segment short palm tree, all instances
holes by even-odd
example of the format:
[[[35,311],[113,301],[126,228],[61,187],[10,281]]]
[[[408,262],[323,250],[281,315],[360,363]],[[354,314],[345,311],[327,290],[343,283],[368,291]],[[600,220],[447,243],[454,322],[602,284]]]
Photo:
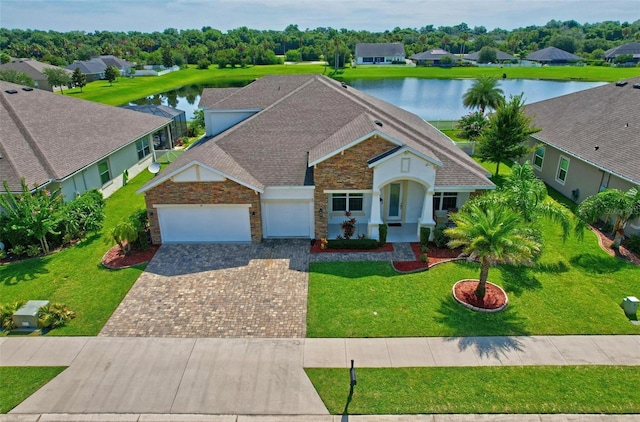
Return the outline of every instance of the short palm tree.
[[[483,75],[477,79],[472,86],[463,96],[463,103],[465,107],[474,108],[478,108],[483,115],[487,107],[495,109],[504,103],[504,93],[502,89],[497,86],[499,82],[497,78]]]
[[[477,297],[484,298],[486,289],[486,283],[490,266],[497,263],[521,264],[532,265],[536,256],[539,254],[541,246],[527,225],[523,223],[522,217],[516,212],[500,203],[481,203],[473,200],[465,204],[458,213],[452,215],[452,219],[457,225],[444,231],[450,237],[449,248],[463,247],[465,253],[480,261],[481,267],[478,285],[475,292]]]
[[[615,248],[619,247],[624,236],[624,229],[628,221],[640,216],[640,187],[630,189],[625,192],[617,189],[607,189],[595,195],[587,197],[577,208],[576,215],[584,222],[588,224],[592,223],[602,217],[606,221],[613,218],[613,224],[614,242],[612,246]]]

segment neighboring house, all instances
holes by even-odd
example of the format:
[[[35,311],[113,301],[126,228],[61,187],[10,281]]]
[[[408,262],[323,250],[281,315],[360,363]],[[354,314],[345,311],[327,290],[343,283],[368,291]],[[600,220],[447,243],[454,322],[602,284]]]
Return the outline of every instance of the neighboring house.
[[[172,119],[172,121],[169,127],[169,133],[165,136],[154,139],[154,150],[171,149],[175,146],[170,142],[187,135],[187,124],[185,111],[163,105],[144,104],[146,105],[131,105],[121,107],[127,109]]]
[[[10,62],[0,65],[0,70],[14,70],[18,72],[22,72],[29,76],[34,81],[34,85],[36,88],[49,91],[53,91],[53,87],[50,86],[48,82],[47,77],[44,73],[45,68],[46,69],[54,68],[59,69],[59,67],[27,58],[23,58],[19,59],[16,59]],[[69,72],[70,76],[71,72]]]
[[[623,55],[630,54],[633,58],[632,62],[636,63],[640,63],[640,43],[632,42],[610,49],[605,52],[605,59],[609,62],[613,62],[617,56]]]
[[[128,75],[133,73],[132,69],[136,64],[123,59],[110,55],[92,56],[91,59],[104,63],[105,67],[113,66],[118,69],[121,75]]]
[[[433,49],[415,54],[410,57],[417,65],[431,65],[438,66],[442,64],[440,62],[443,57],[449,57],[453,64],[461,60],[454,55],[442,49]]]
[[[77,67],[86,77],[88,82],[105,79],[105,72],[107,67],[112,66],[117,68],[121,75],[127,75],[132,74],[132,68],[134,64],[111,55],[104,55],[102,56],[95,56],[86,61],[77,61],[66,67],[67,70],[74,71]]]
[[[576,62],[583,61],[583,58],[555,47],[549,47],[527,54],[527,60],[538,62],[542,64],[555,65],[559,65]]]
[[[640,124],[638,118],[640,114],[640,76],[620,83],[614,83],[535,103],[526,106],[526,113],[533,118],[533,124],[543,129],[531,137],[538,147],[530,157],[537,175],[549,185],[567,197],[578,203],[606,188],[616,188],[624,191],[640,184]],[[626,227],[629,233],[640,232],[640,218]]]
[[[390,64],[399,62],[404,63],[406,54],[405,52],[404,45],[400,43],[357,43],[355,50],[356,65],[377,64]]]
[[[509,55],[509,54],[502,51],[496,49],[496,56],[498,62],[501,62],[517,60],[514,56]],[[476,62],[477,62],[480,53],[479,52],[473,52],[465,55],[464,59],[469,61]]]
[[[494,187],[486,172],[437,129],[413,114],[321,75],[270,75],[257,80],[242,88],[204,89],[200,102],[204,110],[208,139],[192,147],[137,192],[144,193],[154,243],[259,242],[266,238],[336,238],[347,211],[357,220],[358,234],[378,239],[380,224],[390,224],[387,240],[418,241],[421,227],[435,228],[436,219],[447,216],[448,211],[459,207],[472,195]]]
[[[100,189],[106,198],[124,184],[122,176],[126,169],[130,178],[147,168],[151,161],[153,149],[153,136],[159,132],[163,133],[172,120],[47,92],[0,81],[0,182],[6,180],[12,192],[21,192],[21,177],[25,178],[27,185],[36,189],[45,188],[50,189],[61,188],[65,200],[71,200],[88,189]],[[4,187],[0,184],[0,193],[5,193]]]

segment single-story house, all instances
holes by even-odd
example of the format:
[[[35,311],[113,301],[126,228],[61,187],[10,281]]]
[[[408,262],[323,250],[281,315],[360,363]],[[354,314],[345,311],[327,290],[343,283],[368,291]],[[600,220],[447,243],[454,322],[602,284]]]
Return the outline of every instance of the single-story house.
[[[126,170],[130,178],[147,168],[152,158],[154,134],[165,130],[170,123],[170,119],[141,113],[61,95],[0,81],[0,182],[7,181],[10,191],[20,193],[22,177],[30,187],[53,189],[60,188],[65,200],[70,200],[87,190],[99,188],[106,197],[123,185],[123,174]],[[0,183],[0,194],[7,192]]]
[[[105,67],[113,66],[123,75],[128,75],[133,73],[132,69],[136,64],[123,59],[117,57],[112,55],[100,55],[98,56],[92,56],[91,59],[104,63]]]
[[[267,238],[334,238],[341,233],[340,226],[349,211],[357,221],[357,235],[378,239],[380,224],[389,224],[388,241],[417,241],[421,227],[435,228],[436,220],[447,217],[448,211],[459,207],[471,196],[495,187],[488,178],[487,172],[439,131],[415,115],[322,75],[270,75],[257,80],[242,88],[205,89],[199,104],[204,110],[208,138],[192,147],[137,192],[144,193],[154,243],[259,242]]]
[[[610,49],[605,52],[605,61],[613,62],[617,56],[630,54],[633,57],[632,62],[636,63],[640,62],[640,43],[636,42],[632,42],[616,47]]]
[[[496,49],[496,57],[498,62],[503,62],[517,60],[514,56],[509,55],[509,54],[502,51]],[[476,62],[477,62],[480,53],[479,52],[473,52],[465,55],[464,59],[469,61]]]
[[[72,72],[77,68],[84,74],[88,82],[105,79],[105,72],[108,66],[113,66],[117,68],[121,75],[127,75],[132,74],[132,68],[134,64],[122,59],[120,59],[112,55],[103,55],[101,56],[95,56],[86,61],[77,61],[65,67]]]
[[[122,106],[122,108],[163,117],[172,119],[172,121],[168,128],[169,130],[167,134],[162,134],[155,139],[154,140],[154,148],[157,150],[163,150],[172,149],[175,145],[171,142],[187,135],[187,124],[185,111],[177,109],[173,107],[162,105],[147,104],[139,105],[131,104],[126,106]]]
[[[49,91],[53,91],[53,87],[49,85],[47,77],[44,72],[45,69],[55,68],[59,69],[59,67],[27,58],[22,58],[13,60],[10,62],[0,65],[0,70],[13,70],[24,73],[32,79],[36,88]],[[70,71],[68,75],[72,75]]]
[[[583,61],[584,59],[578,56],[555,47],[549,47],[533,52],[527,55],[527,60],[538,62],[542,64],[555,65],[567,64],[568,63]]]
[[[432,65],[437,66],[441,65],[440,61],[445,57],[451,58],[451,63],[456,63],[461,60],[454,55],[442,49],[433,49],[412,55],[410,58],[412,60],[418,65]]]
[[[533,118],[533,125],[543,129],[532,136],[534,145],[538,145],[530,158],[537,175],[550,186],[577,203],[607,188],[613,188],[625,191],[633,187],[640,186],[640,126],[638,118],[640,114],[640,76],[629,80],[609,84],[527,105],[525,113]],[[640,218],[627,227],[627,233],[640,233]]]
[[[404,45],[401,43],[357,43],[355,50],[356,65],[377,64],[389,64],[401,62],[404,63],[406,55]]]

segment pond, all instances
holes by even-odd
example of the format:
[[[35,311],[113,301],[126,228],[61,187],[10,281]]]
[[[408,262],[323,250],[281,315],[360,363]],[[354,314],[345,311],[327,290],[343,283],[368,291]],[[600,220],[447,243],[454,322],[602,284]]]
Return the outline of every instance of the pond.
[[[462,96],[473,85],[474,79],[453,79],[449,80],[406,78],[394,79],[364,80],[349,80],[348,85],[416,114],[426,120],[432,121],[445,120],[457,120],[471,111],[462,105]],[[499,84],[506,97],[524,92],[525,102],[531,103],[606,84],[603,82],[549,81],[521,79],[502,79]],[[203,86],[197,85],[189,85],[178,89],[142,98],[130,103],[140,105],[144,104],[167,105],[185,111],[187,120],[192,120],[194,111],[197,110]],[[250,80],[219,84],[214,87],[237,87],[246,85]]]

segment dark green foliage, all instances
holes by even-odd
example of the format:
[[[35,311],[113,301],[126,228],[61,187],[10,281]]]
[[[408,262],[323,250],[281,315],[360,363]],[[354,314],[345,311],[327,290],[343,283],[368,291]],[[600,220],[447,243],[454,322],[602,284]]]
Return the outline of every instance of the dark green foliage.
[[[386,243],[387,238],[388,228],[387,224],[382,224],[380,225],[379,226],[379,241],[380,245],[385,245]]]
[[[87,85],[86,77],[81,71],[79,67],[76,67],[76,68],[73,73],[71,79],[72,82],[75,87],[79,87],[82,93],[82,88]]]
[[[482,76],[477,78],[473,85],[463,96],[463,106],[471,108],[478,108],[480,113],[484,115],[486,108],[496,109],[504,103],[504,95],[503,91],[499,86],[499,81],[494,77],[486,76]]]
[[[486,126],[488,122],[487,118],[483,114],[478,111],[475,111],[465,116],[461,117],[456,126],[456,128],[461,131],[458,134],[461,138],[468,139],[471,141],[477,140],[480,136],[483,130]]]
[[[208,59],[204,58],[200,59],[199,59],[197,63],[197,68],[203,70],[204,70],[208,69],[211,64],[211,63]]]
[[[478,59],[478,63],[496,63],[497,61],[497,50],[494,48],[488,46],[484,46],[479,52]]]
[[[53,303],[39,308],[38,313],[37,322],[39,328],[50,329],[56,328],[65,325],[67,322],[76,317],[76,313],[69,309],[66,305],[59,303]]]
[[[4,69],[0,71],[0,80],[30,87],[34,87],[34,83],[33,79],[23,72],[19,72],[12,69]]]
[[[147,250],[149,247],[149,239],[148,235],[149,229],[149,221],[147,213],[145,209],[141,209],[133,212],[130,218],[137,221],[138,233],[136,240],[132,242],[133,248],[139,250]]]
[[[329,240],[327,247],[329,249],[364,249],[362,250],[376,249],[380,246],[381,242],[373,239],[338,239],[334,240]]]
[[[49,84],[52,87],[58,86],[61,90],[61,93],[64,94],[63,87],[69,85],[71,81],[71,77],[66,69],[58,68],[48,68],[43,70],[43,72],[46,76]]]
[[[118,69],[114,66],[108,66],[105,71],[105,79],[112,85],[113,82],[116,81],[117,77],[120,76]]]
[[[629,250],[637,254],[640,254],[640,235],[632,235],[626,240],[625,245]]]
[[[428,244],[431,231],[432,230],[428,227],[421,227],[420,230],[420,244],[422,245],[426,245]]]
[[[621,54],[614,59],[614,63],[618,64],[622,64],[630,62],[633,62],[633,55],[631,54]]]
[[[104,212],[105,202],[102,193],[95,189],[85,192],[74,200],[66,204],[65,208],[64,225],[64,231],[74,239],[83,238],[87,233],[100,231],[106,214]]]
[[[446,226],[442,225],[438,226],[434,229],[433,237],[433,241],[435,245],[439,248],[443,248],[447,246],[450,240],[449,236],[445,233]]]

